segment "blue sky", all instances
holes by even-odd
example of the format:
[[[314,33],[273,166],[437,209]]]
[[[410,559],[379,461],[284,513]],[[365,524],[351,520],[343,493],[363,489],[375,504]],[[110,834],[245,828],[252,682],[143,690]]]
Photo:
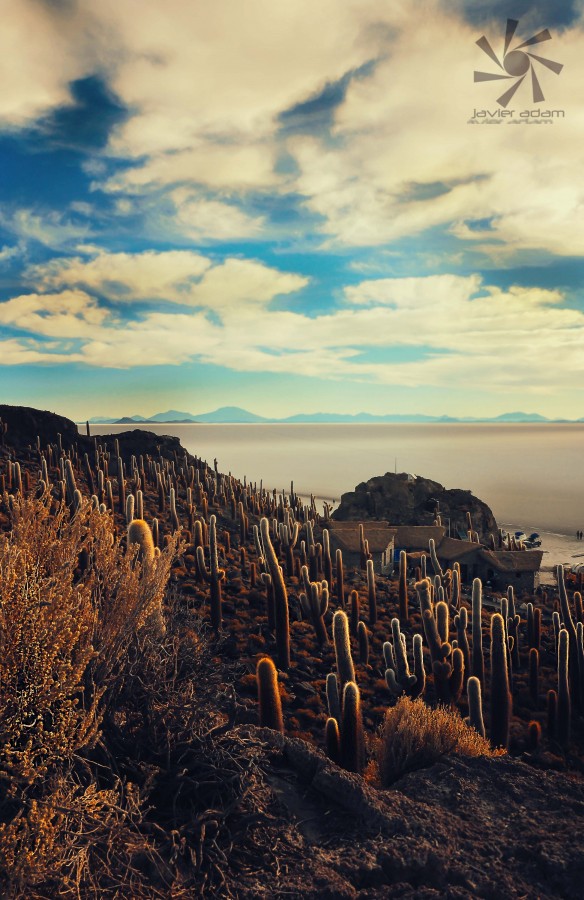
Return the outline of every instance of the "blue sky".
[[[41,406],[81,419],[101,414],[151,414],[169,408],[201,413],[221,405],[239,405],[269,416],[315,411],[491,415],[517,409],[573,418],[584,416],[583,170],[584,152],[583,4],[515,2],[348,2],[267,4],[261,0],[169,0],[165,3],[110,0],[5,0],[0,48],[0,393],[5,402]],[[520,21],[509,50],[547,27],[552,35],[532,52],[564,66],[558,74],[530,56],[545,99],[535,100],[529,78],[519,85],[507,118],[489,126],[468,124],[478,110],[502,111],[497,99],[516,79],[474,83],[474,70],[503,73],[475,44],[485,34],[501,60],[507,17]],[[542,109],[563,112],[543,123]]]

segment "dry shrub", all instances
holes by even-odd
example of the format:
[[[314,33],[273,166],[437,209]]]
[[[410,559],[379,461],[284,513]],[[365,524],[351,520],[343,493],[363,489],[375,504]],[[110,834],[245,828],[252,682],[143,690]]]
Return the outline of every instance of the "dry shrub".
[[[12,531],[0,540],[0,770],[30,782],[46,775],[52,761],[61,760],[94,741],[108,695],[133,640],[161,604],[177,542],[173,540],[154,565],[142,566],[114,537],[112,520],[86,503],[73,519],[64,505],[51,515],[50,498],[17,500],[12,507]],[[85,556],[88,569],[81,578],[78,567],[81,554]]]
[[[16,499],[9,505],[11,532],[0,537],[0,893],[6,897],[43,896],[40,885],[47,885],[45,896],[100,896],[120,888],[140,896],[133,860],[139,846],[141,858],[156,857],[155,850],[138,834],[143,789],[126,777],[123,784],[116,773],[124,761],[115,758],[115,744],[107,727],[116,714],[128,715],[117,707],[121,696],[140,713],[141,733],[145,721],[159,730],[158,741],[168,750],[174,725],[178,721],[176,740],[193,734],[195,699],[190,665],[181,683],[181,661],[175,632],[161,640],[156,628],[178,540],[175,536],[154,563],[144,565],[116,539],[112,519],[85,503],[73,517],[64,504],[54,509],[49,494],[39,499]],[[190,653],[197,659],[197,641],[186,641]],[[132,684],[140,699],[132,703]]]
[[[444,756],[452,754],[474,757],[497,755],[491,750],[490,743],[464,722],[458,712],[443,706],[429,708],[421,698],[414,700],[403,696],[394,707],[388,709],[375,746],[378,775],[382,786],[387,787],[409,772],[430,766]]]

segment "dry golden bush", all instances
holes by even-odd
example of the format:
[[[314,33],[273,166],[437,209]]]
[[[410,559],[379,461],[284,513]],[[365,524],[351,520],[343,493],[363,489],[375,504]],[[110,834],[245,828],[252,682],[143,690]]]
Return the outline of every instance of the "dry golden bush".
[[[112,519],[86,503],[73,519],[64,505],[51,516],[50,499],[17,500],[12,507],[12,531],[0,539],[0,770],[28,780],[44,777],[52,760],[64,758],[94,740],[108,689],[131,641],[161,604],[177,542],[172,542],[153,565],[142,565],[114,537]],[[80,558],[85,564],[86,572],[79,572]]]
[[[413,700],[403,696],[395,706],[387,710],[379,735],[375,742],[375,751],[377,774],[382,786],[387,787],[409,772],[429,766],[444,756],[450,754],[475,757],[497,755],[491,750],[490,743],[464,722],[458,712],[443,706],[431,708],[420,698]]]
[[[90,878],[93,847],[110,860],[131,843],[132,823],[131,785],[122,786],[111,772],[100,786],[83,756],[99,741],[103,717],[113,714],[117,699],[134,677],[128,662],[141,654],[149,661],[150,676],[159,693],[164,690],[166,669],[177,669],[172,650],[159,653],[158,622],[178,538],[173,538],[154,562],[140,564],[136,549],[128,550],[116,537],[111,516],[84,503],[73,517],[65,505],[54,507],[48,493],[41,499],[14,499],[9,505],[12,531],[0,537],[0,891],[3,896],[33,896],[36,883],[59,871],[62,887],[72,878],[78,885],[81,871]],[[126,830],[125,841],[114,846],[116,830]]]

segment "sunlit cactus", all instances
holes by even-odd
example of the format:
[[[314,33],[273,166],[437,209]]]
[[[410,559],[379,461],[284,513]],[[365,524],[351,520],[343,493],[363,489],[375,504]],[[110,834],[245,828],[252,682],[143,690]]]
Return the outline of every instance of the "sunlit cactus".
[[[260,725],[284,733],[284,726],[280,692],[279,691],[277,670],[271,658],[266,656],[257,662],[256,675],[258,693],[259,713]]]
[[[351,772],[362,773],[365,762],[365,746],[361,705],[359,688],[352,680],[345,684],[343,692],[343,702],[341,736],[341,761],[344,768]]]
[[[484,683],[484,660],[482,642],[482,583],[479,578],[474,578],[472,585],[472,665],[471,663],[472,674],[480,679],[481,683]]]
[[[509,734],[512,706],[512,699],[509,684],[505,630],[501,614],[495,613],[491,619],[491,690],[490,713],[490,739],[493,746],[507,749],[509,742]]]
[[[355,674],[351,651],[348,619],[344,611],[338,609],[333,616],[333,636],[338,676],[342,688],[348,682],[355,681]]]
[[[274,593],[274,608],[276,639],[278,662],[281,669],[287,671],[290,665],[290,643],[288,598],[287,591],[282,571],[270,537],[270,523],[264,516],[260,523],[260,534],[266,562],[272,581]]]

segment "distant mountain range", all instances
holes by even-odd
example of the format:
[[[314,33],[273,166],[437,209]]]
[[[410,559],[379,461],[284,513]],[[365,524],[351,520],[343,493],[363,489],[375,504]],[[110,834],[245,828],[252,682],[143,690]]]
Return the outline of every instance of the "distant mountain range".
[[[415,424],[420,423],[539,423],[584,422],[584,417],[576,420],[558,419],[551,419],[536,413],[512,412],[493,417],[466,417],[434,416],[419,414],[398,414],[376,415],[364,412],[353,415],[332,413],[299,414],[283,418],[272,418],[260,416],[241,408],[229,406],[220,408],[211,412],[199,414],[170,410],[148,417],[140,415],[125,416],[121,418],[112,416],[100,416],[89,419],[90,424],[186,424],[190,423],[259,424],[264,423],[269,424],[338,423],[342,424],[393,423]]]

